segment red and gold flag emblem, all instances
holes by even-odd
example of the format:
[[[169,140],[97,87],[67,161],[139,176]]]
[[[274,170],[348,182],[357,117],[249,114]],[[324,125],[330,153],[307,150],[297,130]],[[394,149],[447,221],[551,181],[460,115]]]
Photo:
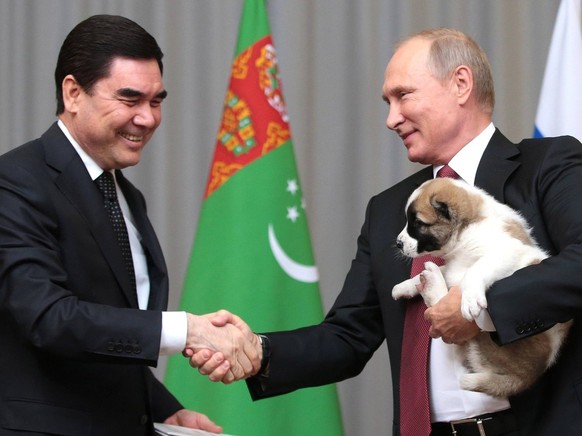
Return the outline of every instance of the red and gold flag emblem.
[[[233,62],[230,82],[224,103],[223,116],[217,137],[214,156],[205,196],[210,195],[239,170],[289,140],[291,136],[285,104],[282,93],[276,52],[270,34],[261,39],[238,55]]]

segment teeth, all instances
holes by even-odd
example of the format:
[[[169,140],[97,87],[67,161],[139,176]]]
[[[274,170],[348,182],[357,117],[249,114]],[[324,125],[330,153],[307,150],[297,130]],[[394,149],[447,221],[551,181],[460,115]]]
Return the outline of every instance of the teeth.
[[[134,142],[138,142],[142,140],[143,138],[142,136],[138,136],[125,133],[120,133],[120,137],[121,136],[129,140]]]

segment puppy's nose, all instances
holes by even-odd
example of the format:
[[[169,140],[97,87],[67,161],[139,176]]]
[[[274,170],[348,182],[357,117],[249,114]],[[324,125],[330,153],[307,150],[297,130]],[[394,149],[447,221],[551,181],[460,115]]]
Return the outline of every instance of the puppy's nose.
[[[403,246],[403,242],[402,241],[398,239],[396,242],[396,247],[400,250],[402,250]]]

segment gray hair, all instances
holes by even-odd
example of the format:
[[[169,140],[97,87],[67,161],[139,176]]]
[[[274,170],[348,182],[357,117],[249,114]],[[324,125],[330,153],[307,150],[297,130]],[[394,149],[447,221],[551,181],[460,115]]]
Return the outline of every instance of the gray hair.
[[[397,47],[413,39],[420,38],[432,41],[429,52],[428,68],[436,78],[442,81],[449,79],[453,71],[460,65],[465,65],[472,71],[475,89],[476,100],[483,110],[489,114],[493,112],[495,100],[494,86],[490,64],[485,53],[481,48],[472,38],[460,31],[448,28],[437,28],[425,30],[410,36],[400,42]]]

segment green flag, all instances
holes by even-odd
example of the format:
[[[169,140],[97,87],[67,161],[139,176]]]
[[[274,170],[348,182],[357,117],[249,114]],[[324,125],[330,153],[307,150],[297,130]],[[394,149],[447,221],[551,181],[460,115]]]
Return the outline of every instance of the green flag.
[[[309,237],[305,207],[294,156],[289,123],[281,88],[276,54],[270,33],[264,0],[245,0],[243,8],[236,51],[212,164],[193,249],[185,280],[180,309],[196,313],[205,313],[224,308],[240,316],[256,331],[286,330],[320,322],[323,315],[317,273]],[[165,383],[186,407],[205,413],[224,428],[225,433],[243,436],[334,436],[343,434],[336,389],[333,385],[297,391],[284,396],[253,402],[243,381],[227,386],[211,382],[194,371],[182,356],[174,356],[169,360]]]

